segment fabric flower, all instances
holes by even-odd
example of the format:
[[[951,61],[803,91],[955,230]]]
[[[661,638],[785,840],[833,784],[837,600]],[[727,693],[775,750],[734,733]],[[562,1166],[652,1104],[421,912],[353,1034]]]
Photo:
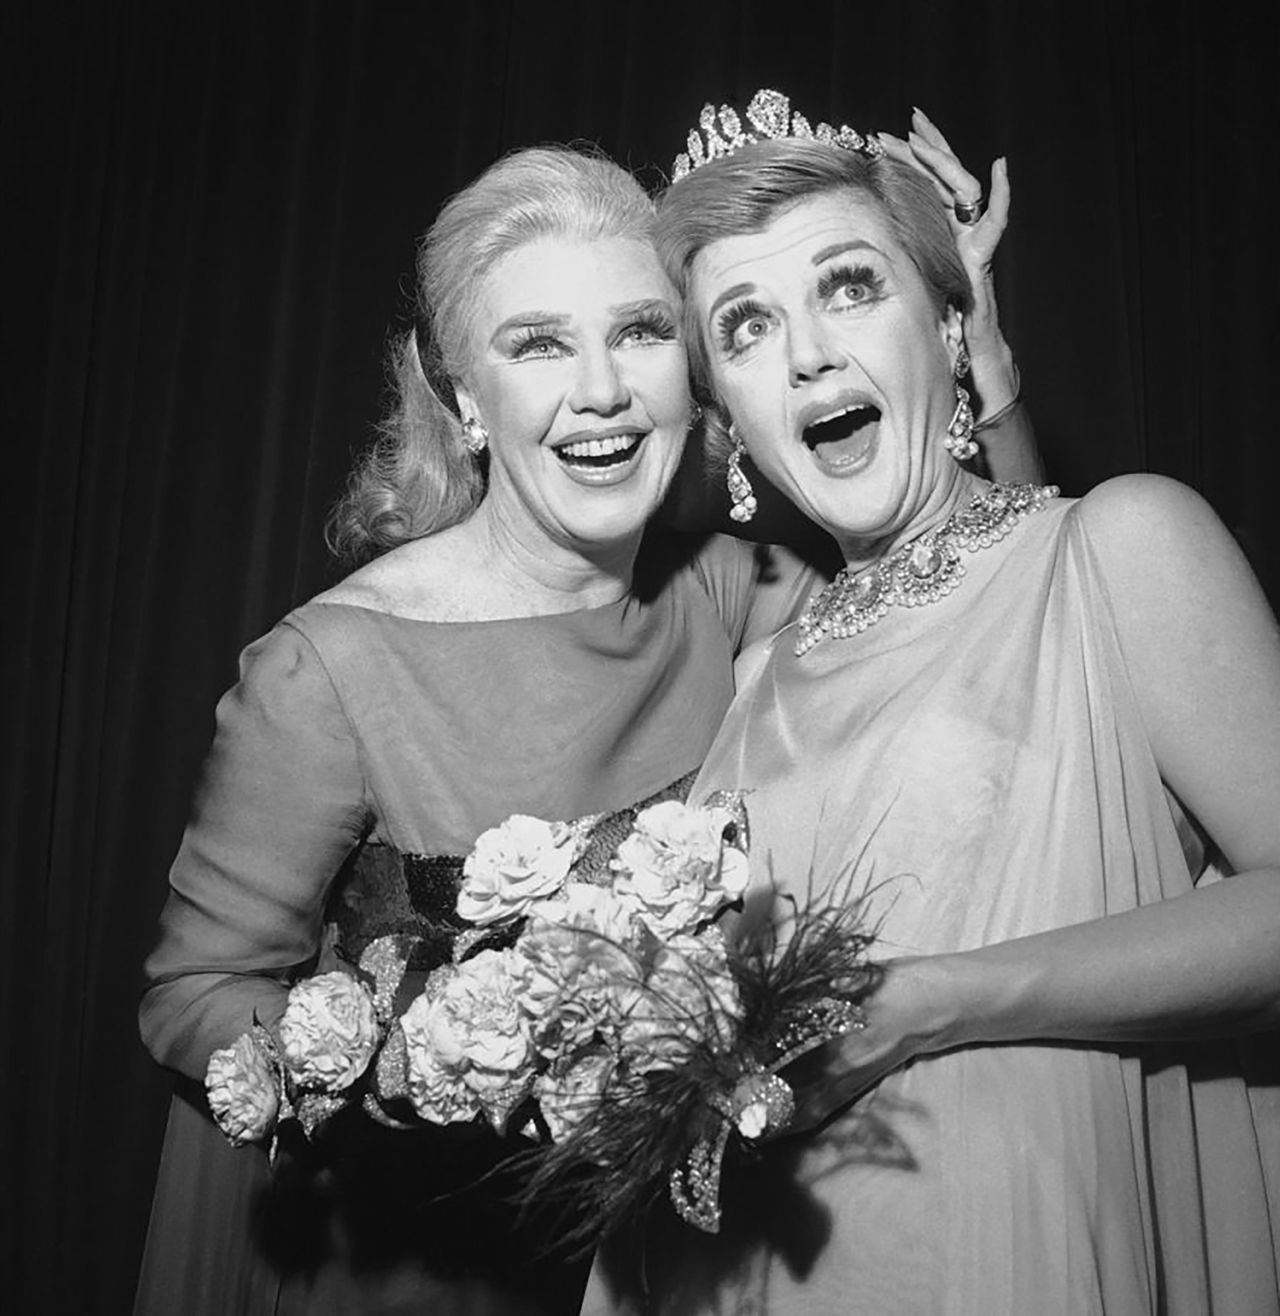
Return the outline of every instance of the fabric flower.
[[[616,1063],[611,1054],[601,1049],[582,1054],[570,1065],[559,1071],[552,1070],[539,1076],[533,1090],[553,1141],[559,1141],[572,1132],[597,1109]]]
[[[425,998],[419,995],[401,1020],[406,1039],[408,1094],[417,1114],[424,1119],[440,1125],[471,1120],[481,1113],[481,1106],[475,1092],[463,1083],[456,1068],[441,1064],[431,1047],[425,1023],[426,1007],[421,1005]]]
[[[518,1001],[514,951],[484,950],[460,964],[437,969],[401,1020],[407,1043],[410,1096],[420,1116],[437,1124],[470,1118],[477,1107],[499,1128],[526,1093],[532,1078],[532,1048],[529,1026]]]
[[[457,913],[469,922],[481,926],[512,919],[524,913],[533,902],[553,896],[565,883],[574,857],[573,832],[563,823],[552,824],[534,817],[514,814],[499,826],[482,833],[464,864],[464,876],[457,903]]]
[[[274,1072],[270,1060],[250,1033],[244,1033],[230,1047],[214,1051],[207,1065],[205,1084],[211,1111],[219,1127],[230,1142],[237,1146],[266,1137],[278,1113],[279,1103]]]
[[[741,895],[747,886],[748,868],[745,853],[725,840],[725,831],[735,821],[729,810],[717,807],[693,808],[676,801],[665,801],[640,812],[631,834],[620,846],[614,864],[617,893],[634,902],[639,917],[660,937],[686,931],[709,919]]]
[[[569,883],[558,898],[538,903],[531,907],[529,920],[515,945],[519,953],[542,966],[558,985],[573,979],[588,965],[598,965],[608,971],[624,971],[631,963],[631,949],[636,941],[637,928],[632,906],[607,888],[583,883]]]
[[[684,1062],[697,1042],[711,1040],[716,1049],[730,1049],[741,1006],[737,985],[730,971],[726,944],[718,928],[710,928],[695,936],[677,936],[657,950],[645,983],[620,1033],[620,1043],[632,1074],[675,1067]]]
[[[642,974],[628,947],[636,932],[630,908],[607,889],[586,884],[569,883],[562,899],[535,905],[515,947],[521,1004],[532,1022],[537,1050],[548,1058],[562,1058],[590,1044],[599,1033],[615,1028],[630,1008]]]
[[[288,1071],[302,1087],[333,1093],[350,1086],[366,1069],[378,1046],[378,1030],[372,999],[363,985],[343,971],[333,971],[302,980],[291,988],[285,1011],[278,1028],[283,1059]]]

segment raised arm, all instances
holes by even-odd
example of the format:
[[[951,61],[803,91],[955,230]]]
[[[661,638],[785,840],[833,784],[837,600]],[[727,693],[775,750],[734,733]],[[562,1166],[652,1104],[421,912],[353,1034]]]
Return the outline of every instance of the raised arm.
[[[972,380],[977,397],[979,459],[987,475],[996,480],[1042,482],[1044,474],[1029,414],[1020,399],[1020,377],[1012,353],[1000,329],[993,268],[994,256],[1008,223],[1011,196],[1006,159],[1000,157],[992,164],[989,196],[984,198],[981,182],[964,167],[941,132],[921,110],[915,108],[906,140],[884,132],[877,135],[888,154],[924,173],[932,182],[945,205],[958,251],[970,280],[973,304],[964,321],[965,340],[972,362]]]
[[[218,703],[216,735],[195,800],[193,814],[170,874],[171,891],[161,916],[161,937],[145,966],[149,983],[140,1011],[142,1037],[157,1061],[201,1080],[211,1051],[229,1044],[257,1020],[272,1025],[284,1010],[287,972],[316,954],[326,892],[343,859],[358,841],[365,821],[361,776],[354,743],[327,676],[305,639],[284,625],[245,652],[240,683]]]

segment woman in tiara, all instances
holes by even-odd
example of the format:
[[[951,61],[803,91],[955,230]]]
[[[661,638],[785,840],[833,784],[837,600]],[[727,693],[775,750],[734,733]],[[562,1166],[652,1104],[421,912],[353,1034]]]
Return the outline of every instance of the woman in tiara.
[[[709,1239],[673,1218],[640,1251],[595,1275],[585,1310],[1072,1316],[1088,1313],[1272,1316],[1280,1310],[1280,1080],[1274,1031],[1280,1019],[1280,635],[1260,588],[1219,520],[1191,490],[1152,475],[1113,479],[1075,502],[1044,486],[990,484],[963,467],[970,423],[959,390],[969,289],[935,195],[897,161],[794,136],[785,104],[772,103],[747,144],[731,119],[711,158],[674,185],[660,204],[659,249],[685,300],[688,344],[709,426],[741,470],[741,454],[841,544],[846,567],[793,624],[739,662],[737,696],[692,792],[749,791],[754,900],[784,923],[792,906],[848,893],[848,864],[884,969],[860,1028],[827,1047],[821,1077],[798,1087],[793,1135],[722,1185],[723,1232]]]
[[[686,790],[730,701],[732,652],[771,619],[752,607],[756,572],[751,548],[720,537],[640,541],[679,464],[691,415],[678,302],[651,246],[652,205],[628,173],[600,158],[557,149],[516,152],[446,204],[422,246],[417,283],[422,333],[404,338],[395,358],[399,406],[333,519],[335,544],[364,566],[292,614],[242,655],[240,681],[218,706],[217,733],[172,877],[141,1016],[144,1038],[159,1061],[183,1073],[196,1094],[210,1056],[257,1023],[278,1021],[292,976],[356,959],[370,919],[387,933],[399,908],[415,927],[413,902],[388,855],[463,856],[479,834],[516,811],[561,820]],[[159,1313],[576,1311],[583,1271],[531,1260],[545,1239],[516,1227],[498,1184],[467,1192],[509,1148],[483,1127],[403,1133],[340,1117],[321,1136],[323,1173],[282,1163],[274,1182],[258,1149],[227,1147],[195,1099],[174,1102],[136,1310]],[[1007,355],[992,322],[983,363],[996,405],[1012,388]],[[992,458],[1015,468],[1034,459],[1015,435]],[[1003,218],[997,215],[983,239],[993,245]]]

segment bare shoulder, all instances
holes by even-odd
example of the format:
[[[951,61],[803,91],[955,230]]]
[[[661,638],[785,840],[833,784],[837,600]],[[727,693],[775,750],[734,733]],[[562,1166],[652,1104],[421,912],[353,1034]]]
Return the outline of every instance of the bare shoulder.
[[[1136,677],[1145,675],[1147,692],[1159,690],[1188,704],[1203,699],[1202,682],[1207,672],[1231,672],[1233,686],[1246,679],[1254,689],[1280,701],[1280,633],[1265,594],[1234,538],[1204,499],[1190,488],[1162,476],[1126,476],[1105,482],[1079,501],[1078,511],[1112,602],[1116,631]],[[1167,720],[1172,715],[1167,707],[1160,715]]]
[[[369,608],[387,611],[385,593],[378,587],[377,580],[378,573],[372,569],[378,564],[372,563],[365,565],[314,597],[310,602]]]
[[[1175,548],[1186,543],[1189,535],[1211,531],[1213,527],[1225,534],[1225,530],[1204,498],[1187,486],[1167,477],[1151,474],[1135,474],[1116,477],[1097,486],[1078,501],[1078,513],[1096,547],[1103,552],[1127,552],[1149,543],[1153,535],[1164,545]]]
[[[1108,585],[1121,601],[1136,606],[1144,602],[1176,612],[1180,603],[1191,607],[1242,590],[1261,599],[1261,590],[1233,537],[1205,499],[1188,486],[1157,474],[1124,475],[1104,482],[1078,500],[1078,514],[1097,555]]]
[[[1077,503],[1078,513],[1110,600],[1113,622],[1136,704],[1162,778],[1214,839],[1236,870],[1274,864],[1277,851],[1276,787],[1280,779],[1280,630],[1262,589],[1234,538],[1202,497],[1175,481],[1153,476],[1130,476],[1106,482]]]
[[[428,620],[449,620],[456,609],[455,595],[459,569],[449,532],[445,531],[397,547],[359,568],[332,587],[315,597],[314,602],[359,607],[386,613]]]

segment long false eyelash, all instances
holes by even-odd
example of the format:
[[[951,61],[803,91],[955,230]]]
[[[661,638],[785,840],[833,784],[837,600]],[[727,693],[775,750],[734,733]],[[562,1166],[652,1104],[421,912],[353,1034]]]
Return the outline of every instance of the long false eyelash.
[[[824,272],[818,282],[817,289],[820,299],[825,300],[843,285],[859,285],[867,287],[873,296],[881,296],[884,286],[884,280],[881,274],[868,265],[863,264],[858,266],[842,265]]]
[[[513,358],[517,358],[525,354],[528,348],[536,343],[545,342],[557,348],[560,346],[559,341],[545,326],[531,325],[520,330],[511,342],[510,353]]]
[[[757,316],[763,317],[767,314],[758,302],[748,299],[733,304],[725,309],[718,318],[716,328],[718,344],[723,351],[730,353],[735,350],[734,335],[739,327],[748,320]]]
[[[638,328],[660,340],[666,341],[676,338],[679,329],[672,319],[656,311],[642,312],[627,323],[621,331],[621,335]],[[519,331],[511,345],[512,357],[520,357],[534,344],[545,342],[558,350],[562,345],[559,339],[545,327],[532,325]]]
[[[623,335],[634,329],[641,329],[659,339],[668,340],[675,338],[678,332],[678,327],[672,319],[656,311],[646,311],[635,316],[622,331]]]

